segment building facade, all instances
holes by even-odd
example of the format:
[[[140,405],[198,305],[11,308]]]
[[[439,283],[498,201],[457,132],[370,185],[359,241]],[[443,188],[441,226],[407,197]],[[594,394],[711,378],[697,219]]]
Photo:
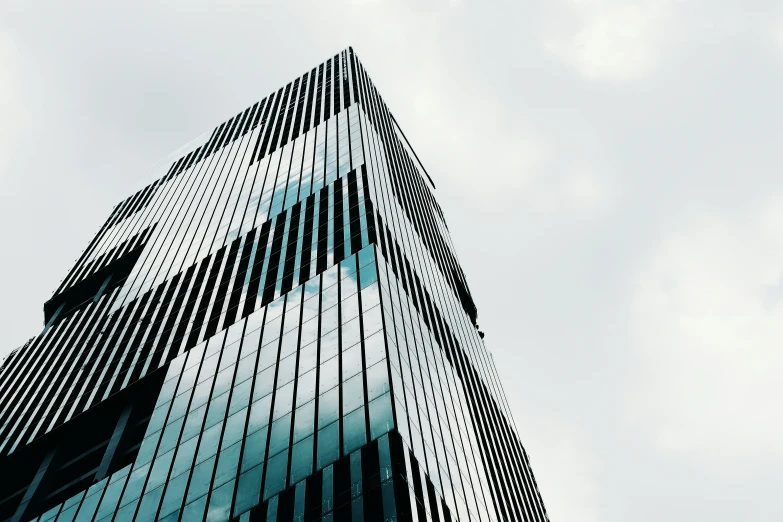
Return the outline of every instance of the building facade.
[[[489,354],[476,324],[477,312],[428,175],[352,49],[344,50],[215,128],[166,165],[158,179],[117,206],[44,307],[44,331],[7,357],[0,369],[0,520],[50,522],[181,520],[239,521],[547,521],[546,512]]]

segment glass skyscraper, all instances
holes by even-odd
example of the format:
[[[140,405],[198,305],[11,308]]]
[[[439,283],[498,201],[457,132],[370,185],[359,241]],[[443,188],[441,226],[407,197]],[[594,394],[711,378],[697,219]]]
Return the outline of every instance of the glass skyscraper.
[[[154,182],[117,205],[44,307],[44,330],[6,358],[0,369],[0,520],[50,522],[198,521],[545,521],[548,517],[478,324],[477,312],[429,177],[353,50],[348,48],[224,122],[166,163]]]

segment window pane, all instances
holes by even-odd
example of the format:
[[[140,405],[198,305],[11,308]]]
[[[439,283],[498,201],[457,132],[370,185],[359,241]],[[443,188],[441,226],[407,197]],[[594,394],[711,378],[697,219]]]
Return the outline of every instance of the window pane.
[[[242,444],[238,443],[230,447],[220,453],[216,473],[214,479],[214,487],[221,485],[229,480],[234,478],[237,474],[238,463]]]
[[[301,375],[314,368],[317,364],[317,343],[311,343],[308,345],[304,346],[300,349],[299,360],[299,374]]]
[[[333,357],[321,365],[319,369],[320,371],[320,381],[319,385],[320,393],[323,393],[337,386],[339,378],[338,370],[339,368],[339,361],[338,357]]]
[[[232,394],[230,406],[228,413],[230,416],[248,405],[252,383],[252,380],[245,380],[243,383],[235,387]]]
[[[273,419],[276,419],[292,411],[293,403],[294,382],[290,382],[278,390],[275,397],[275,402]]]
[[[216,454],[220,440],[222,428],[222,422],[206,430],[203,434],[201,439],[201,443],[199,447],[196,463],[200,462]]]
[[[348,414],[344,418],[344,453],[348,453],[358,448],[362,445],[366,443],[366,429],[364,408],[362,407]]]
[[[364,343],[365,347],[365,353],[366,363],[369,367],[386,357],[386,353],[383,332],[379,332],[366,338]]]
[[[312,370],[299,377],[297,387],[297,399],[296,404],[299,406],[315,398],[316,370]]]
[[[336,422],[319,431],[318,436],[318,449],[317,466],[319,469],[333,462],[339,458],[339,423]]]
[[[182,503],[183,498],[189,475],[188,473],[183,473],[170,480],[167,486],[164,498],[160,512],[160,516],[163,517],[179,509]]]
[[[343,351],[342,363],[343,379],[344,381],[360,372],[362,369],[362,361],[361,346],[357,344],[353,348]]]
[[[221,421],[225,418],[226,410],[228,403],[228,393],[223,393],[221,396],[217,397],[210,402],[205,425],[205,429]]]
[[[358,344],[361,338],[360,331],[359,318],[355,317],[342,326],[342,345],[344,350]]]
[[[253,401],[254,401],[271,393],[274,388],[275,367],[273,366],[264,370],[257,375],[253,395]]]
[[[198,465],[194,468],[187,497],[187,501],[189,502],[207,493],[209,488],[216,458],[213,457],[208,460]]]
[[[303,479],[312,473],[313,449],[313,436],[310,436],[294,445],[292,449],[291,476],[290,482],[293,484]]]
[[[323,327],[324,330],[331,329],[328,333],[322,335],[320,357],[321,361],[325,361],[337,355],[339,350],[338,339],[338,332],[336,328],[332,329],[332,325],[336,326],[336,321],[333,323],[325,323]]]
[[[269,455],[274,455],[288,447],[290,436],[290,427],[291,415],[289,414],[273,423],[272,425],[269,448]]]
[[[244,435],[245,423],[247,415],[247,409],[243,409],[227,419],[221,447],[223,449],[242,439]]]
[[[263,462],[265,457],[268,427],[264,427],[256,432],[247,436],[245,440],[245,446],[243,456],[242,470],[245,471]]]
[[[198,439],[199,438],[194,437],[179,446],[171,473],[172,476],[176,476],[190,469],[192,465]]]
[[[374,439],[394,428],[394,423],[392,414],[390,393],[387,393],[369,403],[371,439]]]
[[[247,433],[251,433],[268,424],[271,406],[272,394],[270,393],[254,403],[251,407],[250,416],[248,424]]]
[[[296,409],[295,413],[293,442],[297,442],[300,440],[313,433],[314,423],[315,401],[311,401]]]
[[[337,420],[339,412],[339,389],[336,387],[328,392],[320,396],[318,410],[318,427],[323,427]]]
[[[270,459],[268,463],[266,479],[264,491],[264,499],[267,499],[271,496],[283,490],[286,484],[286,476],[288,460],[288,452],[286,451]]]
[[[367,378],[368,400],[372,400],[380,396],[389,391],[388,374],[388,368],[385,360],[382,361],[367,369]]]
[[[162,486],[155,489],[144,495],[141,501],[136,517],[137,520],[150,520],[154,519],[159,505],[163,490]]]
[[[259,501],[259,496],[263,472],[263,465],[259,465],[240,476],[237,489],[236,501],[234,511],[235,516],[244,512],[256,505]]]
[[[343,385],[343,412],[347,413],[351,412],[364,404],[364,384],[363,375],[360,373],[346,381]]]
[[[233,480],[213,491],[210,502],[207,518],[207,522],[223,522],[229,519],[233,495],[234,482]]]
[[[206,506],[206,495],[197,500],[185,506],[182,515],[182,520],[202,520],[204,515],[204,511]]]

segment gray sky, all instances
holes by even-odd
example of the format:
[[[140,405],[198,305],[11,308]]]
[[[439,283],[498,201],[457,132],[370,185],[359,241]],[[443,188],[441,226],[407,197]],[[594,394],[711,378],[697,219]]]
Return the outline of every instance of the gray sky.
[[[135,2],[111,10],[73,0],[53,3],[0,0],[0,231],[5,246],[0,257],[0,355],[19,345],[42,328],[42,305],[116,204],[137,189],[140,178],[162,157],[348,45],[353,46],[437,185],[436,195],[444,209],[521,434],[552,521],[783,521],[783,421],[780,404],[783,394],[783,181],[781,155],[783,134],[783,8],[778,1],[533,0],[495,4],[464,2],[286,2],[287,7],[261,6],[259,2],[228,1],[220,8],[201,2]]]

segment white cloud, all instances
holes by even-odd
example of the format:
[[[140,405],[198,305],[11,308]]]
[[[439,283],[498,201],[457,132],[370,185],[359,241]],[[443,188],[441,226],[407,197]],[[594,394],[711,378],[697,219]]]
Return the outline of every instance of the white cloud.
[[[22,100],[22,90],[19,84],[19,71],[21,64],[18,50],[15,41],[8,32],[0,32],[0,62],[2,66],[0,70],[0,116],[0,142],[4,143],[0,151],[0,181],[9,179],[3,168],[8,160],[7,156],[17,138],[18,133],[26,127],[25,109]]]
[[[783,351],[779,348],[783,334],[783,303],[769,296],[779,284],[783,264],[783,205],[777,200],[745,217],[732,220],[713,215],[694,218],[677,229],[664,241],[638,277],[632,309],[632,340],[647,371],[647,379],[640,380],[638,394],[631,397],[629,407],[651,417],[637,420],[648,423],[660,451],[694,456],[710,468],[724,468],[729,462],[738,463],[749,458],[783,458],[783,418],[779,415],[783,386]]]
[[[770,24],[768,34],[773,44],[778,48],[781,53],[782,58],[783,56],[783,19],[775,19],[775,21]]]
[[[530,456],[531,464],[541,491],[550,520],[556,521],[589,522],[596,522],[601,519],[598,502],[599,479],[602,469],[600,461],[585,444],[585,434],[578,431],[575,425],[550,418],[549,423],[543,422],[526,431],[522,436],[528,449],[535,447],[537,453]]]
[[[596,174],[586,171],[576,172],[566,179],[565,187],[564,187],[569,199],[575,207],[581,209],[591,212],[599,212],[607,207],[611,204],[611,195],[609,186]]]
[[[569,23],[559,16],[553,21],[545,40],[545,47],[563,62],[575,68],[582,75],[591,80],[602,80],[622,82],[643,78],[654,70],[660,58],[662,40],[665,36],[665,26],[666,2],[630,2],[622,0],[572,0],[569,4]]]
[[[574,167],[566,165],[550,164],[545,174],[538,177],[525,194],[525,206],[538,212],[539,216],[546,217],[571,219],[605,215],[614,206],[616,187],[594,170]],[[566,172],[559,175],[561,170]]]

